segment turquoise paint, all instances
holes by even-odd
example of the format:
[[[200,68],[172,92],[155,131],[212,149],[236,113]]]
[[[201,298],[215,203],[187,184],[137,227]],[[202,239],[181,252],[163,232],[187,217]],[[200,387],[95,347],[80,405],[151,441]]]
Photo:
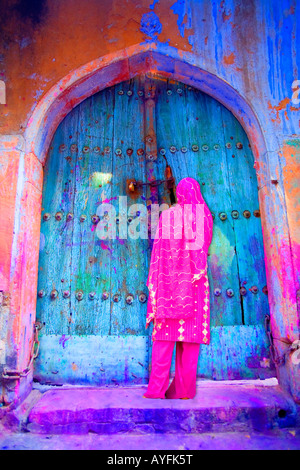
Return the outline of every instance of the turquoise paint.
[[[41,336],[40,353],[36,361],[35,379],[52,384],[62,384],[66,382],[70,384],[103,385],[141,384],[148,382],[148,374],[147,355],[149,355],[149,345],[148,336],[118,336],[118,343],[110,336],[79,336],[73,335],[63,342],[55,335]],[[252,327],[240,325],[234,326],[227,326],[212,327],[210,345],[201,345],[198,364],[199,377],[216,380],[265,378],[274,376],[274,371],[268,367],[268,345],[262,325]],[[174,371],[174,354],[172,367]],[[263,342],[259,340],[262,336],[264,338]],[[123,352],[129,350],[129,355]]]

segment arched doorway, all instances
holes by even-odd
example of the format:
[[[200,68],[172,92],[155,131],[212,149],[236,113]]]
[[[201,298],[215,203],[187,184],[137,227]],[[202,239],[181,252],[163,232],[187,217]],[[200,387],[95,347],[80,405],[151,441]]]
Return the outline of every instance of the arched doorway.
[[[264,327],[264,317],[268,310],[262,236],[254,160],[247,136],[235,117],[217,101],[195,88],[173,80],[146,77],[142,75],[104,90],[85,100],[65,117],[53,137],[45,167],[43,193],[37,310],[37,318],[42,324],[40,354],[36,364],[36,380],[53,383],[107,384],[114,383],[141,383],[148,379],[150,352],[149,334],[144,330],[147,290],[145,284],[152,245],[147,238],[130,239],[100,240],[97,236],[97,209],[102,202],[112,203],[116,210],[116,219],[120,216],[118,210],[119,196],[127,196],[128,206],[139,203],[149,208],[150,203],[172,203],[172,196],[165,183],[147,185],[151,180],[158,183],[165,178],[166,160],[171,168],[177,184],[182,177],[191,176],[201,182],[203,195],[214,216],[214,234],[209,260],[212,340],[210,345],[201,348],[198,372],[201,377],[221,379],[266,377],[275,374],[269,366],[268,345]],[[128,230],[142,214],[126,213]],[[133,179],[144,184],[131,192],[128,185]]]

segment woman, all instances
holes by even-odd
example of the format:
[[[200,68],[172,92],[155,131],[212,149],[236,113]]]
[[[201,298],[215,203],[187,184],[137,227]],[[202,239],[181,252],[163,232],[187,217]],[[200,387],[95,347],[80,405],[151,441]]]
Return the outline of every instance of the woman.
[[[176,187],[177,204],[162,212],[160,216],[152,251],[150,267],[147,282],[149,293],[147,311],[146,328],[153,321],[153,331],[152,368],[148,388],[144,398],[180,398],[184,399],[193,398],[196,393],[196,380],[197,366],[200,344],[209,344],[210,338],[209,315],[210,311],[209,300],[209,286],[207,274],[207,252],[212,239],[213,218],[202,196],[199,183],[192,178],[183,178]],[[176,343],[175,377],[169,387],[169,374],[175,341]]]

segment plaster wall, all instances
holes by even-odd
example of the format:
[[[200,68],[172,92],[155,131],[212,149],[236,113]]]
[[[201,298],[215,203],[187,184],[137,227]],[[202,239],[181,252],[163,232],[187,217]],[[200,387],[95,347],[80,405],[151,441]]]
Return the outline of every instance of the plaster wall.
[[[0,214],[2,222],[0,229],[0,288],[2,292],[0,362],[13,369],[24,369],[28,361],[30,348],[26,347],[32,340],[32,326],[34,322],[38,247],[29,241],[38,239],[39,225],[35,216],[40,210],[42,187],[42,164],[47,150],[46,145],[55,129],[47,120],[43,124],[47,130],[33,149],[31,137],[35,128],[41,124],[38,120],[32,121],[33,114],[39,105],[46,106],[49,94],[57,94],[56,112],[60,105],[65,113],[78,102],[78,96],[70,94],[67,107],[63,99],[68,80],[79,81],[92,72],[100,58],[120,62],[115,81],[130,77],[134,63],[127,60],[138,52],[149,49],[183,64],[176,74],[187,78],[184,63],[204,71],[211,77],[217,77],[248,104],[260,127],[264,145],[255,141],[255,133],[249,137],[254,148],[261,209],[265,212],[262,219],[270,306],[274,312],[272,329],[275,337],[299,338],[299,312],[296,307],[299,296],[299,180],[300,108],[296,101],[298,95],[294,81],[299,79],[299,27],[300,5],[294,0],[218,0],[214,1],[202,0],[87,0],[43,0],[34,9],[24,0],[2,1],[0,60],[0,78],[6,84],[6,104],[0,104]],[[296,390],[298,379],[282,378]],[[22,288],[26,278],[32,286],[31,293]],[[232,104],[233,111],[239,116],[239,100]],[[276,345],[280,354],[284,352],[286,346],[278,341]],[[221,91],[211,85],[210,92],[217,97]],[[246,132],[251,134],[251,123],[243,121]],[[57,113],[57,126],[63,114]],[[164,67],[161,62],[156,68]]]

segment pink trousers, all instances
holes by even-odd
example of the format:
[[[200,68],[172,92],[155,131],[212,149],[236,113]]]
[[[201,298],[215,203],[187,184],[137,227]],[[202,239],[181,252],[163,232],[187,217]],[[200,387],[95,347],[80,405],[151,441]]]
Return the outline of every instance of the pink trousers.
[[[154,340],[152,350],[152,367],[147,392],[143,395],[147,398],[194,398],[196,391],[196,375],[200,344],[187,342],[176,342],[175,372],[175,376],[169,387],[170,368],[175,341],[166,341]]]

